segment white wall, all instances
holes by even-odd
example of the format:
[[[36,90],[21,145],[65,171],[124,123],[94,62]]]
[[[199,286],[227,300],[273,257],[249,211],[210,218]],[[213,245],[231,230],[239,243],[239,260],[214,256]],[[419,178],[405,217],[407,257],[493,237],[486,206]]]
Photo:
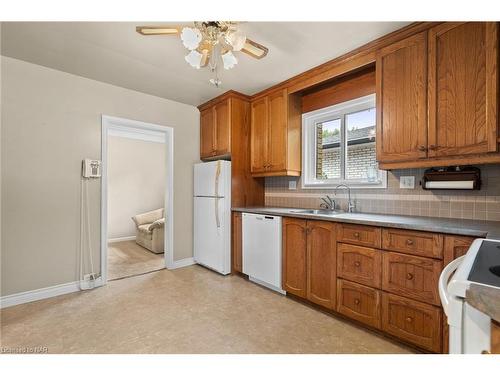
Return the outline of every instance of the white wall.
[[[79,201],[81,160],[85,158],[101,159],[101,118],[103,114],[174,127],[174,261],[192,256],[192,206],[193,180],[192,165],[199,160],[199,112],[195,107],[152,96],[2,56],[1,87],[2,92],[1,185],[1,285],[1,296],[74,281],[78,279]],[[92,180],[90,186],[92,243],[96,267],[100,269],[100,180]]]
[[[161,143],[115,136],[108,136],[108,239],[114,239],[124,237],[135,236],[136,230],[131,217],[137,214],[164,207],[165,201],[166,174],[167,168],[165,143]]]

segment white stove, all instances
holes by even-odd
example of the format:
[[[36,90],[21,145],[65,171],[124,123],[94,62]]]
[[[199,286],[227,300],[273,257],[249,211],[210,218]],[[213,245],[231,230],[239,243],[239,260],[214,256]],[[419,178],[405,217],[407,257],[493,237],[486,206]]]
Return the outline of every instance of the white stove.
[[[465,300],[466,292],[472,283],[500,289],[500,275],[497,268],[500,264],[500,241],[478,239],[473,242],[466,255],[456,259],[446,266],[439,279],[439,292],[443,308],[447,316],[450,330],[450,342],[449,349],[451,354],[476,354],[490,350],[490,343],[491,321],[490,317],[469,305]]]

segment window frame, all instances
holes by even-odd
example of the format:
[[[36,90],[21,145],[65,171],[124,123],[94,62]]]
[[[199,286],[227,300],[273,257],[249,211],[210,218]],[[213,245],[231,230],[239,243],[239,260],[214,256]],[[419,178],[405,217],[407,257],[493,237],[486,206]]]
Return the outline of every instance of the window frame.
[[[302,188],[307,189],[326,189],[333,188],[340,184],[346,184],[353,188],[387,188],[387,172],[379,169],[379,181],[372,182],[362,179],[345,179],[347,159],[346,122],[346,115],[376,107],[375,94],[371,94],[366,96],[361,97],[306,113],[302,114],[302,164],[303,168],[302,181]],[[340,154],[340,172],[341,178],[335,179],[318,179],[316,176],[316,166],[317,158],[316,154],[317,146],[317,142],[316,127],[318,123],[335,120],[339,118],[341,123]]]

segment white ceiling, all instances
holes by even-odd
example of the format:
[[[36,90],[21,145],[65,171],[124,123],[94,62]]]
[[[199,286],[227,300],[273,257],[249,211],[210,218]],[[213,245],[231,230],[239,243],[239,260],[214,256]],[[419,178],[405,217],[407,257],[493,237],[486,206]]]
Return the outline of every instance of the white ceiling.
[[[270,52],[263,60],[256,60],[242,53],[234,53],[240,62],[231,70],[221,72],[222,87],[216,88],[207,82],[212,75],[208,69],[193,70],[183,59],[187,52],[178,36],[142,36],[135,32],[136,23],[112,22],[10,22],[3,22],[1,34],[2,39],[1,50],[3,55],[23,60],[103,82],[189,104],[198,105],[230,89],[250,95],[336,57],[392,31],[405,26],[408,22],[249,22],[240,24],[248,37],[268,47]],[[157,24],[173,24],[166,22]]]

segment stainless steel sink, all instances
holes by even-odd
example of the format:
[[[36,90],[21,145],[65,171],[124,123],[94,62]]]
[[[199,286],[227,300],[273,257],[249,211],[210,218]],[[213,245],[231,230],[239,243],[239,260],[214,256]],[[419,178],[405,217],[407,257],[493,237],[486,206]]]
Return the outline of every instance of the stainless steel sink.
[[[332,210],[324,209],[301,209],[297,210],[292,210],[289,212],[294,213],[305,214],[324,215],[330,215],[330,216],[334,215],[338,215],[344,213],[343,211]]]

